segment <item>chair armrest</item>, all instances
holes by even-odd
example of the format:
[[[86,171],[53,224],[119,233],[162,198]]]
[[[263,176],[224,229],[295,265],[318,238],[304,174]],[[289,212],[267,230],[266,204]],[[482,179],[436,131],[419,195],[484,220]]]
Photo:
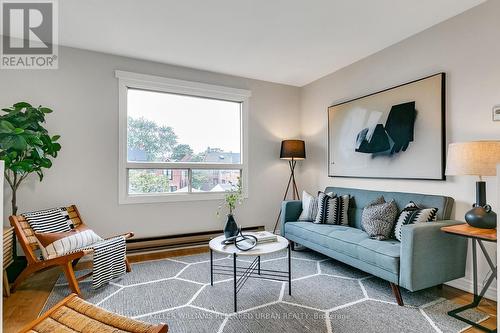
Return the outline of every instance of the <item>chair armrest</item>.
[[[282,203],[280,219],[281,219],[281,234],[283,237],[284,233],[284,226],[286,222],[291,221],[296,221],[300,215],[300,214],[302,210],[302,202],[299,200],[293,200],[291,201],[283,201]]]
[[[402,235],[401,242],[400,265],[400,286],[401,286],[411,291],[415,291],[430,287],[465,276],[465,269],[467,249],[467,238],[448,234],[440,230],[441,227],[459,224],[464,222],[449,220],[432,222],[412,224],[403,226],[401,230]]]

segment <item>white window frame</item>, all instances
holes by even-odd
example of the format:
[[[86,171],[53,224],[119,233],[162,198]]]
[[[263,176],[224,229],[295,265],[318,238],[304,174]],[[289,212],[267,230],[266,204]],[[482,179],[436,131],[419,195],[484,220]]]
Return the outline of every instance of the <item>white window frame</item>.
[[[242,189],[244,197],[248,197],[249,190],[248,173],[248,121],[249,99],[252,91],[197,82],[187,81],[163,77],[116,70],[115,75],[118,80],[119,108],[119,163],[118,178],[119,204],[154,203],[205,200],[221,200],[224,196],[224,192],[200,192],[148,194],[128,194],[128,169],[188,169],[190,174],[192,169],[208,169],[241,170]],[[232,101],[241,103],[241,163],[237,164],[182,162],[128,162],[127,157],[127,92],[128,88],[132,88],[161,92]]]

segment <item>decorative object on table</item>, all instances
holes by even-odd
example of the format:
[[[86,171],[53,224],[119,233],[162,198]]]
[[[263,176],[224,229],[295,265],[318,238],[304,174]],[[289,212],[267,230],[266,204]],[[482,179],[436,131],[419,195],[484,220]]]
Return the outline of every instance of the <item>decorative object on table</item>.
[[[93,304],[84,301],[75,294],[71,294],[55,305],[38,318],[22,329],[19,333],[40,332],[76,332],[81,331],[83,326],[94,332],[102,332],[117,331],[125,333],[167,333],[168,329],[168,325],[164,324],[151,324],[110,312]]]
[[[394,200],[388,202],[381,196],[373,201],[363,208],[361,225],[363,229],[372,239],[381,240],[389,239],[394,227],[394,224],[398,214],[398,208]]]
[[[405,225],[421,223],[436,221],[437,219],[438,208],[422,208],[420,207],[412,201],[409,202],[399,214],[394,229],[394,238],[400,241],[402,240],[402,226]]]
[[[256,237],[252,234],[243,234],[241,227],[240,229],[239,227],[237,235],[230,237],[229,238],[225,236],[226,237],[222,242],[222,244],[227,245],[231,245],[231,244],[235,245],[236,248],[241,251],[248,251],[252,249],[256,246],[258,241]]]
[[[3,290],[4,296],[9,297],[10,295],[10,288],[6,270],[8,266],[12,264],[14,260],[13,254],[14,242],[14,227],[4,227],[3,230]]]
[[[292,200],[300,200],[300,197],[296,183],[294,170],[296,165],[297,160],[303,160],[306,158],[305,143],[303,140],[284,140],[281,142],[280,159],[288,160],[290,170],[290,174],[286,189],[283,197],[283,201],[287,199],[290,186],[292,187]],[[281,208],[275,223],[275,225],[273,229],[273,233],[275,233],[280,219],[281,213]]]
[[[276,242],[278,240],[277,235],[274,234],[268,231],[261,231],[257,232],[253,232],[252,235],[256,237],[258,245],[259,244],[272,242]]]
[[[328,176],[333,177],[422,179],[444,180],[445,154],[445,72],[434,75],[328,107]]]
[[[497,239],[496,230],[476,228],[466,224],[461,224],[459,225],[442,227],[441,230],[447,233],[463,237],[470,239],[472,243],[473,273],[473,301],[471,303],[448,312],[449,315],[468,324],[487,332],[496,332],[496,329],[492,330],[466,318],[459,315],[459,313],[478,306],[492,282],[497,278],[497,268],[494,262],[490,257],[482,241],[492,242],[496,243]],[[477,257],[477,250],[476,241],[480,248],[491,270],[491,274],[483,285],[482,290],[478,293],[478,280]]]
[[[11,287],[11,291],[14,292],[17,286],[32,274],[50,267],[61,267],[66,277],[69,286],[72,292],[81,295],[81,293],[78,282],[87,278],[93,275],[93,284],[105,281],[108,276],[103,270],[107,267],[98,260],[102,259],[105,261],[110,260],[105,253],[110,252],[111,260],[115,261],[119,248],[110,246],[114,251],[107,251],[107,249],[100,246],[106,242],[118,242],[123,238],[128,239],[135,235],[131,232],[110,238],[94,245],[90,248],[83,249],[46,260],[41,258],[38,254],[40,247],[39,242],[29,220],[22,215],[13,215],[9,217],[10,223],[14,230],[28,262],[27,266],[16,279]],[[73,262],[79,260],[83,257],[90,254],[95,255],[93,259],[93,272],[81,276],[77,278],[74,271]],[[85,226],[76,206],[73,205],[66,208],[70,221],[63,220],[63,222],[73,225],[77,230],[81,225]],[[125,250],[123,246],[123,255],[122,259],[125,263],[125,271],[130,272],[131,268],[125,255]],[[104,255],[97,255],[100,251]]]
[[[448,161],[446,171],[446,175],[471,175],[480,177],[476,184],[476,201],[473,206],[473,208],[466,213],[465,218],[466,222],[473,227],[482,228],[496,228],[497,220],[497,214],[491,210],[491,206],[487,204],[486,195],[486,183],[483,179],[484,176],[496,176],[497,164],[500,164],[500,141],[472,141],[474,142],[454,143],[450,144],[448,148]]]
[[[228,211],[227,218],[224,228],[224,234],[227,239],[237,236],[240,232],[240,231],[234,218],[233,213],[236,208],[237,204],[241,204],[243,195],[242,194],[241,178],[238,178],[237,186],[232,186],[231,190],[227,191],[226,192],[223,203],[218,207],[217,215],[220,215],[220,213],[225,207]]]

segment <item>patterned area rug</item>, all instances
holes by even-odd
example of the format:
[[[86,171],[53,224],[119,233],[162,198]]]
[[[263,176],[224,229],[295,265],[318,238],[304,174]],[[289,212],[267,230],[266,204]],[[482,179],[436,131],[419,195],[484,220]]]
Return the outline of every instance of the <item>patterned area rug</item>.
[[[132,265],[132,272],[97,290],[91,289],[91,281],[85,281],[80,284],[85,299],[106,309],[130,317],[153,323],[166,322],[173,333],[222,332],[252,333],[283,332],[295,333],[310,332],[459,332],[470,327],[446,314],[458,305],[440,297],[440,291],[434,288],[414,293],[401,289],[405,307],[396,305],[389,283],[312,251],[293,251],[292,256],[292,296],[288,295],[286,282],[249,279],[238,295],[238,314],[233,313],[232,278],[216,275],[214,286],[209,284],[209,254],[204,254],[137,263]],[[287,251],[261,257],[262,268],[287,270]],[[71,293],[62,274],[45,304],[44,311]],[[469,310],[463,314],[477,323],[488,316],[474,310]],[[213,255],[217,263],[231,265],[232,261],[227,256]],[[241,257],[240,265],[249,265],[253,258]]]

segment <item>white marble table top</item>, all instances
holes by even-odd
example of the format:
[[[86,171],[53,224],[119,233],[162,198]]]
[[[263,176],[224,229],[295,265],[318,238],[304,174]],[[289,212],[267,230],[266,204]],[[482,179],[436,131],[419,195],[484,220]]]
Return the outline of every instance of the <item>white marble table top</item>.
[[[235,244],[230,244],[226,245],[222,243],[225,239],[224,234],[213,239],[209,243],[209,247],[214,251],[220,253],[227,254],[231,254],[231,255],[235,253],[239,256],[259,256],[268,254],[280,251],[287,248],[289,244],[288,240],[284,237],[277,235],[277,242],[260,243],[250,250],[246,251],[242,251],[236,248]],[[245,233],[250,235],[253,233]]]

